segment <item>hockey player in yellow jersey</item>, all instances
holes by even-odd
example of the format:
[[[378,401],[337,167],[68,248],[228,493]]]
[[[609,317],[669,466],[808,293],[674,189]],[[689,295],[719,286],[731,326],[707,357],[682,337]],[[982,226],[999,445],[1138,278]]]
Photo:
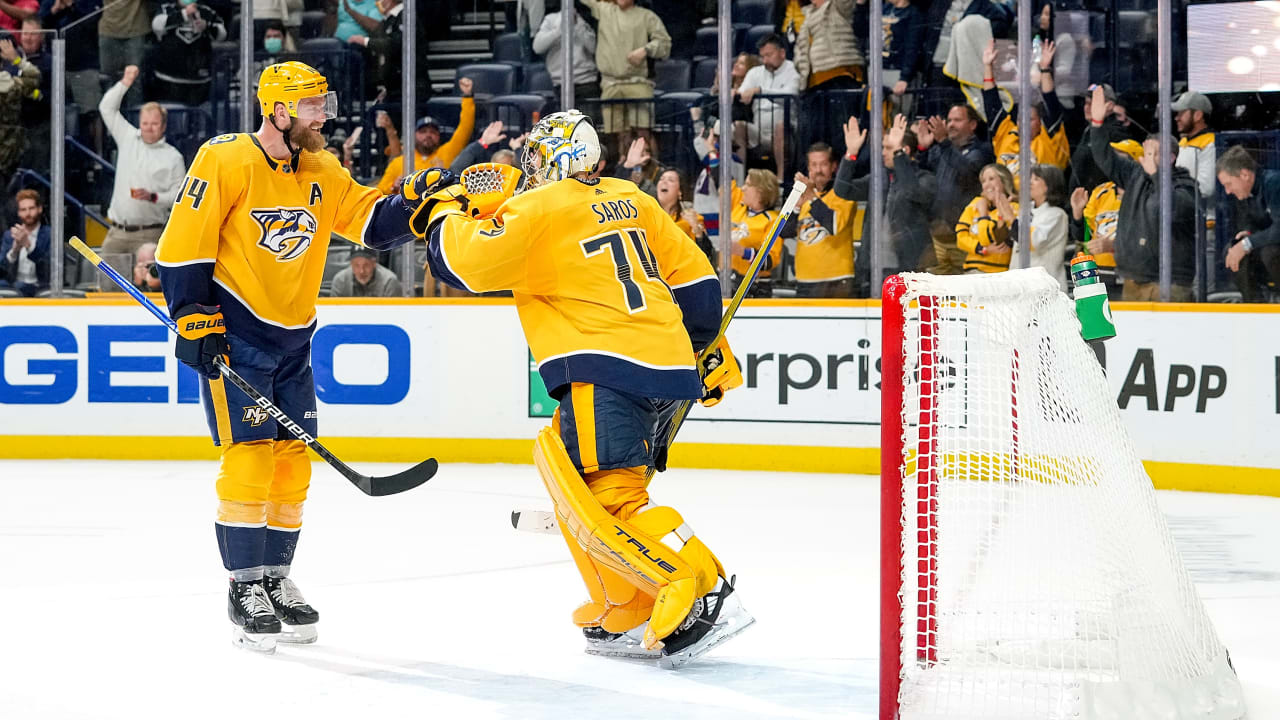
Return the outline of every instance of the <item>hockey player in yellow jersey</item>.
[[[437,279],[474,292],[511,290],[531,349],[549,393],[561,402],[552,424],[535,441],[534,459],[555,505],[560,527],[591,598],[571,616],[584,633],[589,653],[654,658],[672,668],[697,657],[752,623],[718,559],[672,507],[652,505],[647,489],[650,468],[666,469],[661,428],[677,401],[719,395],[742,381],[726,344],[721,344],[705,386],[694,355],[717,336],[722,310],[721,287],[705,255],[654,199],[627,180],[589,177],[599,158],[599,142],[589,119],[575,110],[544,117],[528,135],[523,163],[528,190],[503,202],[491,216],[475,217],[464,187],[443,176],[414,218],[414,229],[428,239],[428,260]]]
[[[298,538],[312,468],[305,446],[220,375],[212,360],[218,355],[313,437],[317,435],[316,402],[310,359],[310,338],[316,326],[315,307],[331,235],[334,231],[363,245],[380,249],[413,240],[409,223],[414,207],[401,195],[391,196],[357,184],[334,156],[324,151],[323,123],[334,116],[337,101],[320,72],[297,61],[264,68],[257,89],[264,121],[257,132],[217,136],[201,147],[184,181],[156,253],[167,304],[181,331],[176,346],[177,357],[202,375],[202,401],[215,445],[221,446],[221,464],[216,486],[219,500],[215,528],[224,567],[231,573],[227,608],[236,630],[235,643],[253,649],[273,652],[276,641],[312,642],[319,616],[288,577]],[[405,181],[410,188],[422,173]]]

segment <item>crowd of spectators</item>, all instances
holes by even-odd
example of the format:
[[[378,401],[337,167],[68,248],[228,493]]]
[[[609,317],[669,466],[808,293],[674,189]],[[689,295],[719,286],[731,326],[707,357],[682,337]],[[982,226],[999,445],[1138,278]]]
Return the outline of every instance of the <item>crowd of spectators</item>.
[[[1115,298],[1152,301],[1159,298],[1159,170],[1162,158],[1173,157],[1173,300],[1208,299],[1197,289],[1197,236],[1211,238],[1220,222],[1229,238],[1206,275],[1230,272],[1244,301],[1275,300],[1280,271],[1280,227],[1270,222],[1280,207],[1280,170],[1273,159],[1237,147],[1217,159],[1215,100],[1195,90],[1178,93],[1170,119],[1179,146],[1161,151],[1151,88],[1129,88],[1124,98],[1090,60],[1099,38],[1062,29],[1061,16],[1097,10],[1076,0],[1041,1],[1033,25],[1033,66],[1019,69],[1012,45],[1016,4],[1008,0],[886,0],[877,25],[865,0],[734,0],[735,13],[751,14],[750,28],[734,28],[738,51],[731,67],[732,116],[723,128],[718,113],[719,72],[703,41],[715,26],[715,0],[519,0],[506,20],[518,44],[513,91],[544,95],[540,109],[515,119],[497,114],[482,78],[458,76],[444,106],[432,103],[430,39],[443,39],[458,17],[456,3],[417,1],[417,28],[403,27],[403,0],[254,0],[256,65],[335,52],[358,57],[358,96],[327,149],[364,182],[391,193],[403,174],[399,43],[410,29],[419,37],[413,165],[462,168],[483,161],[518,163],[524,131],[541,115],[557,109],[562,83],[572,82],[576,104],[594,117],[604,146],[601,172],[633,180],[656,198],[715,261],[725,251],[735,275],[745,270],[791,181],[810,187],[753,294],[864,298],[871,293],[869,198],[873,163],[885,167],[881,259],[886,272],[913,270],[941,273],[999,272],[1018,265],[1019,102],[1031,104],[1031,264],[1044,267],[1065,288],[1067,259],[1078,250],[1093,253]],[[229,99],[216,93],[251,94],[214,57],[239,32],[232,0],[0,0],[0,176],[9,179],[19,167],[48,173],[51,64],[45,31],[67,32],[66,76],[77,141],[115,164],[100,211],[108,226],[103,251],[130,255],[137,275],[167,216],[198,138],[165,136],[172,107],[205,110]],[[38,292],[41,250],[24,229],[31,204],[11,195],[9,214],[20,219],[5,236],[0,282]],[[378,294],[388,291],[383,257],[352,256],[348,274],[332,278],[333,293]],[[871,109],[866,89],[870,31],[882,36],[885,106]],[[719,218],[721,161],[731,163],[731,218]],[[882,148],[863,152],[872,111],[886,122]],[[574,43],[566,79],[561,31],[565,13],[573,13]],[[1029,98],[1014,97],[1019,75],[1028,72],[1037,91]],[[685,84],[665,87],[665,67],[685,71]],[[321,52],[308,42],[329,37]],[[438,292],[428,274],[424,292]]]

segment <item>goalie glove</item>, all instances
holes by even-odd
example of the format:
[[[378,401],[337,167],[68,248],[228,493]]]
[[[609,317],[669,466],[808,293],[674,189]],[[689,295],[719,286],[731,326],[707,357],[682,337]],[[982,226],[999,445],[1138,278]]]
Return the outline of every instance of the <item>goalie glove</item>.
[[[462,172],[460,180],[464,187],[469,201],[468,214],[473,218],[484,219],[492,216],[503,203],[514,195],[523,175],[519,168],[501,163],[481,163],[469,167]]]
[[[175,355],[180,361],[189,366],[206,378],[217,379],[221,374],[214,362],[216,357],[222,357],[225,361],[229,351],[225,333],[225,323],[219,306],[209,306],[191,303],[176,312],[173,319],[178,328],[178,336],[175,347]]]
[[[726,339],[722,337],[713,351],[703,360],[699,371],[703,378],[704,396],[698,401],[704,406],[709,407],[719,403],[726,392],[742,385],[743,381],[739,366]]]

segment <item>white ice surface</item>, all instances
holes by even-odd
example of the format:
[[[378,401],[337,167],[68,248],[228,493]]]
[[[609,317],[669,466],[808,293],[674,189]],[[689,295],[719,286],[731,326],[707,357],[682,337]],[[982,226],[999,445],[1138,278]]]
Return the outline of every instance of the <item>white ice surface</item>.
[[[294,719],[355,718],[588,718],[872,718],[877,704],[877,482],[875,477],[675,470],[659,476],[651,487],[655,501],[675,505],[738,578],[742,601],[758,624],[685,670],[669,673],[646,664],[587,656],[568,614],[586,596],[559,537],[515,532],[508,523],[511,509],[548,507],[533,467],[446,465],[428,485],[399,496],[368,499],[322,463],[316,465],[293,577],[322,615],[318,645],[282,648],[269,658],[230,647],[224,581],[212,529],[215,465],[201,462],[95,462],[65,461],[0,461],[0,719],[44,719],[284,717]],[[1280,500],[1162,492],[1162,507],[1245,686],[1252,719],[1280,719]],[[401,466],[360,464],[362,472],[391,473]]]

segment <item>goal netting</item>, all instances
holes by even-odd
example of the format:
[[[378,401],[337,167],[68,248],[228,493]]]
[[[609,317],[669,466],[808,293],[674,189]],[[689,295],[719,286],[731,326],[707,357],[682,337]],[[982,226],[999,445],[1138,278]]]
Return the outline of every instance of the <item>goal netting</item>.
[[[913,719],[975,720],[1244,718],[1242,689],[1176,550],[1149,480],[1132,444],[1097,359],[1082,339],[1073,303],[1041,269],[978,276],[903,275],[886,283],[884,310],[882,506],[882,717]]]

